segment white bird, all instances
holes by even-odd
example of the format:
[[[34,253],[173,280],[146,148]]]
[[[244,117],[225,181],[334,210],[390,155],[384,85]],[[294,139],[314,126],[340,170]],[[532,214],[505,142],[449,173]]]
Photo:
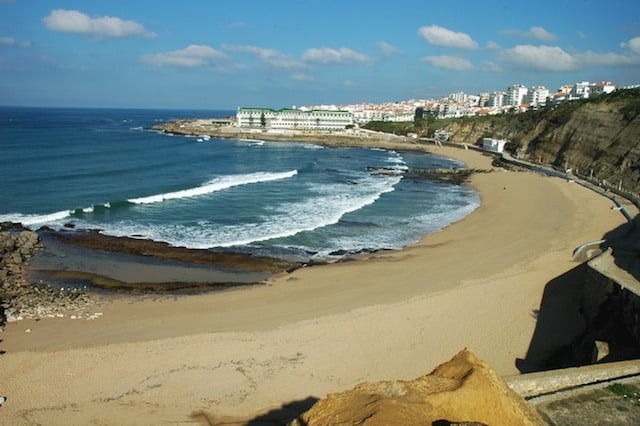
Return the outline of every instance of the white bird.
[[[6,397],[2,396],[0,396],[0,406],[4,405],[3,404],[7,399]]]

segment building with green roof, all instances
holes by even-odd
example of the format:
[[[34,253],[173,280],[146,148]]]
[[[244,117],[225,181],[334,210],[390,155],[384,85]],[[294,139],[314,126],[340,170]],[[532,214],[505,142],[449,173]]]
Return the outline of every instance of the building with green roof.
[[[279,131],[328,132],[343,130],[350,126],[354,126],[354,118],[352,113],[348,111],[338,110],[312,110],[290,109],[287,108],[276,110],[269,108],[260,108],[240,107],[237,111],[236,117],[237,126],[244,129],[260,129],[277,132]]]

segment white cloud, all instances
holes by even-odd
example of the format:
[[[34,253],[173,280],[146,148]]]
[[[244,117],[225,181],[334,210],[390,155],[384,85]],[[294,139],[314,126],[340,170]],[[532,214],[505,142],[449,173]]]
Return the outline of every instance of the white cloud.
[[[575,70],[577,67],[577,62],[574,57],[559,47],[555,46],[546,46],[518,45],[513,48],[502,51],[499,56],[502,60],[518,67],[539,70],[564,71]]]
[[[501,46],[498,44],[492,41],[490,41],[486,43],[485,48],[489,50],[497,50],[501,49]]]
[[[5,37],[0,37],[0,45],[8,46],[21,47],[31,47],[32,43],[29,41],[19,41],[12,37],[4,36]]]
[[[319,48],[312,48],[308,49],[303,53],[302,58],[304,61],[324,64],[336,63],[340,64],[349,63],[364,63],[371,62],[371,59],[366,54],[347,48],[343,47],[339,49],[335,49],[324,47]]]
[[[466,59],[454,56],[444,55],[438,56],[429,56],[422,58],[423,61],[429,63],[433,66],[443,68],[459,71],[464,71],[473,69],[473,65],[468,61]]]
[[[557,46],[548,46],[518,45],[513,48],[504,50],[499,54],[499,58],[508,63],[519,68],[524,68],[533,70],[552,71],[572,71],[576,70],[602,66],[617,66],[633,64],[640,62],[640,57],[615,53],[601,53],[589,51],[573,53],[569,53]]]
[[[503,71],[502,67],[499,65],[491,61],[484,61],[481,68],[483,71],[494,72],[499,72]]]
[[[268,65],[275,68],[292,69],[298,69],[305,68],[306,64],[285,55],[273,49],[267,49],[251,45],[233,45],[225,44],[221,46],[226,51],[238,53],[245,53],[254,55]]]
[[[628,41],[621,44],[621,48],[622,47],[626,49],[635,54],[640,54],[640,37],[634,37]]]
[[[232,29],[243,29],[248,27],[248,26],[245,22],[241,21],[236,21],[227,25],[227,28]]]
[[[344,87],[358,87],[358,83],[352,80],[346,80],[342,83]]]
[[[640,62],[640,57],[635,57],[627,55],[615,53],[603,53],[588,51],[574,54],[574,56],[578,62],[580,68],[586,68],[602,66],[619,66],[628,65]]]
[[[208,67],[220,69],[220,63],[228,61],[227,55],[223,52],[206,45],[190,45],[183,49],[141,56],[142,61],[153,65],[162,66],[168,66],[192,68],[197,67]]]
[[[439,26],[432,25],[430,26],[421,27],[418,31],[419,35],[431,44],[442,46],[469,49],[474,49],[478,47],[478,43],[471,38],[468,34],[460,32],[455,32]]]
[[[291,78],[295,80],[302,81],[314,81],[315,79],[312,75],[305,73],[298,72],[300,73],[295,73],[291,75]]]
[[[386,42],[382,41],[381,41],[377,43],[378,48],[383,55],[386,56],[391,56],[396,55],[402,53],[402,51],[396,47]]]
[[[557,39],[557,36],[551,33],[542,27],[538,26],[533,26],[526,31],[515,29],[505,30],[501,31],[501,34],[508,36],[518,37],[537,40],[542,41],[552,41]]]
[[[156,36],[155,34],[146,30],[143,25],[134,21],[124,20],[118,17],[104,16],[93,18],[77,10],[73,10],[55,9],[47,16],[42,19],[45,26],[49,29],[54,31],[74,33],[91,35],[98,38],[116,38],[132,36],[139,36],[147,38],[152,38]]]

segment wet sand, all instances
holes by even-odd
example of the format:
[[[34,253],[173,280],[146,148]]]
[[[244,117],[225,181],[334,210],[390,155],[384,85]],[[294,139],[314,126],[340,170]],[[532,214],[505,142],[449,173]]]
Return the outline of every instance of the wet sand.
[[[572,249],[586,241],[597,240],[626,221],[619,212],[611,209],[611,201],[575,184],[529,172],[500,171],[472,176],[471,183],[480,193],[482,206],[463,220],[425,238],[419,243],[402,251],[371,254],[364,260],[299,269],[271,280],[264,286],[160,300],[127,298],[105,305],[100,318],[92,322],[62,319],[12,322],[1,336],[0,348],[8,352],[0,358],[0,393],[9,397],[0,414],[11,423],[80,424],[144,424],[192,421],[191,414],[200,410],[217,415],[247,416],[350,388],[362,381],[412,378],[425,373],[467,346],[503,375],[516,374],[516,358],[525,358],[536,325],[535,314],[547,283],[577,266],[571,259]],[[491,159],[474,151],[431,147],[434,153],[460,159],[470,168],[490,169]]]

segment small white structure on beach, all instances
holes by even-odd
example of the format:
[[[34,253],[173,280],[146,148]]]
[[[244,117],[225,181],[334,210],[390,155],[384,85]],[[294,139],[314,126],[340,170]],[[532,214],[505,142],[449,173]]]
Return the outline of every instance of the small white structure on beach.
[[[504,151],[504,147],[508,142],[507,140],[501,139],[487,138],[483,138],[483,149],[489,151],[498,153],[502,153]]]

